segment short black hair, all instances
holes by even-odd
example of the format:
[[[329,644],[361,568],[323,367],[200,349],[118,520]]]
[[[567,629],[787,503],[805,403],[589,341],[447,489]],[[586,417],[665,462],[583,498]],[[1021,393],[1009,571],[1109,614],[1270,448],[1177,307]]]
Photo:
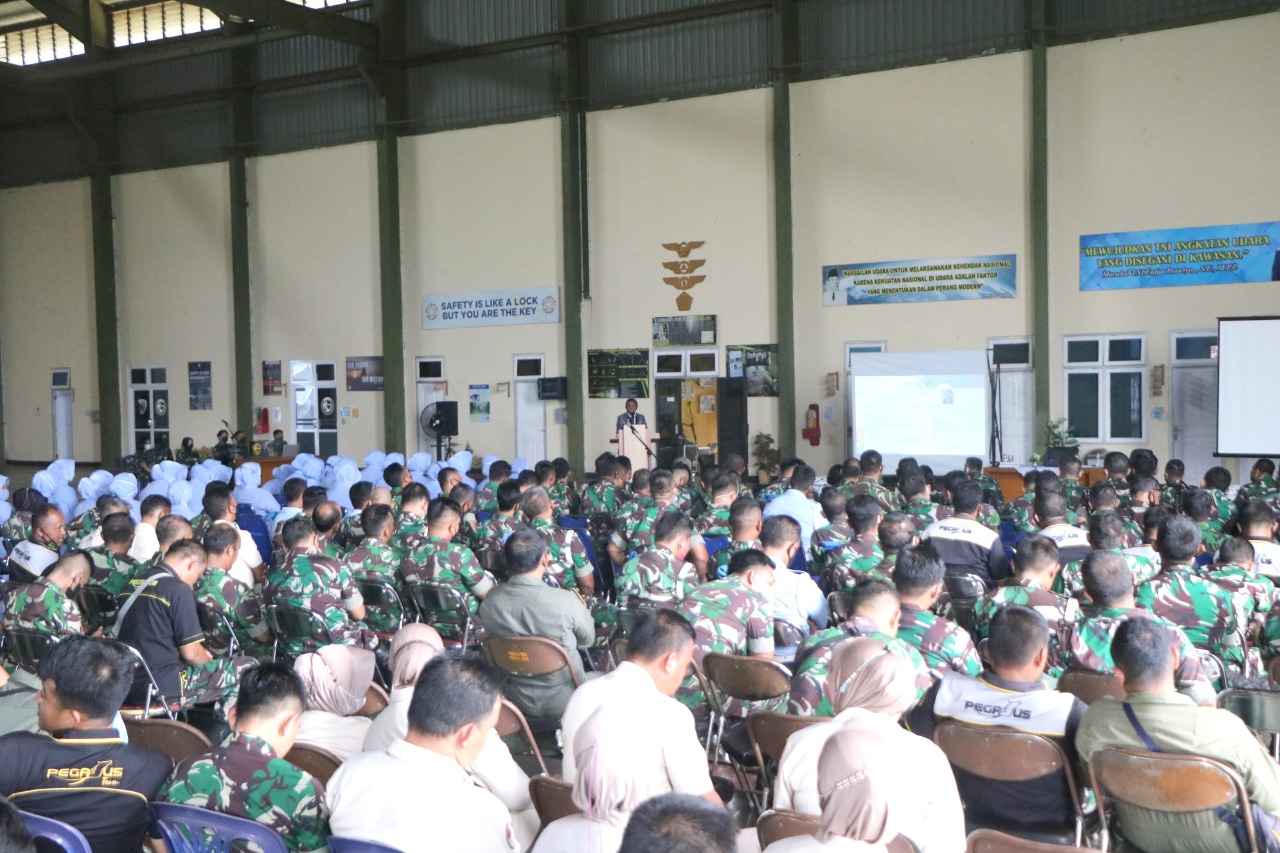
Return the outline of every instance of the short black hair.
[[[373,535],[385,529],[386,525],[394,523],[394,512],[389,505],[381,504],[371,504],[361,511],[360,518],[361,528],[365,535]]]
[[[1270,527],[1276,520],[1275,514],[1271,507],[1264,501],[1256,499],[1250,499],[1240,507],[1238,517],[1239,528],[1242,534],[1255,527]],[[1269,529],[1266,535],[1270,535]]]
[[[694,529],[694,524],[687,514],[679,511],[669,511],[662,514],[654,524],[653,533],[654,542],[668,542],[681,536],[692,536]]]
[[[1042,572],[1059,563],[1059,549],[1055,541],[1049,537],[1038,533],[1021,538],[1015,547],[1015,558],[1018,574],[1029,571]]]
[[[139,510],[140,516],[144,518],[159,511],[168,512],[172,511],[172,503],[168,497],[158,494],[152,494],[144,498],[141,503]]]
[[[439,470],[437,474],[437,484],[443,489],[451,476],[455,474],[461,476],[461,472],[452,467],[444,467]]]
[[[1033,504],[1036,517],[1041,524],[1049,519],[1060,518],[1065,518],[1067,514],[1067,508],[1065,498],[1058,492],[1037,490]]]
[[[135,525],[128,513],[111,513],[101,519],[101,532],[104,543],[117,545],[128,543],[135,534]]]
[[[213,523],[208,529],[203,538],[203,544],[208,553],[222,553],[228,548],[240,542],[240,532],[233,526],[223,523]]]
[[[366,480],[359,480],[351,485],[348,491],[348,497],[352,507],[357,509],[371,499],[372,493],[374,487],[372,483]]]
[[[872,494],[860,494],[849,501],[846,510],[849,522],[854,532],[860,535],[868,533],[879,523],[883,510],[879,502]]]
[[[847,517],[847,498],[834,487],[828,487],[822,494],[819,502],[824,516],[833,524],[839,522],[841,516]]]
[[[710,482],[712,496],[735,493],[738,485],[738,480],[735,474],[727,472],[722,472],[716,474]]]
[[[1164,563],[1186,563],[1193,558],[1202,540],[1202,534],[1197,523],[1185,515],[1172,515],[1163,522],[1158,531],[1157,549]]]
[[[1114,486],[1106,482],[1100,482],[1090,487],[1088,494],[1088,502],[1091,508],[1095,510],[1113,508],[1119,505],[1119,499],[1118,494]]]
[[[1035,489],[1037,493],[1044,492],[1061,492],[1061,479],[1057,472],[1052,470],[1039,470],[1035,472],[1036,476],[1036,481]]]
[[[1123,555],[1116,551],[1092,551],[1082,562],[1081,569],[1084,588],[1097,607],[1110,607],[1127,598],[1134,590],[1133,575]]]
[[[701,467],[699,473],[699,479],[702,484],[709,487],[714,488],[714,483],[717,477],[728,473],[721,469],[718,465],[712,464],[708,464]]]
[[[313,510],[312,518],[318,530],[327,533],[334,531],[342,521],[343,514],[342,509],[336,502],[324,501]]]
[[[1127,476],[1130,469],[1130,462],[1128,456],[1122,452],[1118,451],[1112,451],[1105,454],[1103,465],[1107,474],[1113,478],[1122,478]]]
[[[624,473],[627,473],[633,470],[633,466],[632,462],[628,456],[619,454],[615,458],[620,470]]]
[[[1185,475],[1185,465],[1183,461],[1175,458],[1170,460],[1166,463],[1165,470],[1166,475],[1171,475],[1180,478]]]
[[[1229,470],[1222,466],[1215,466],[1210,468],[1206,471],[1203,479],[1206,487],[1210,489],[1225,492],[1230,486],[1232,478]]]
[[[502,547],[503,556],[508,573],[512,575],[526,574],[536,569],[549,549],[545,539],[538,531],[526,526],[521,526],[509,535]]]
[[[775,548],[782,548],[793,542],[800,543],[802,530],[798,522],[789,516],[783,515],[774,515],[764,519],[760,535],[760,542],[764,547]]]
[[[534,471],[530,469],[525,469],[520,472],[517,478],[517,483],[522,487],[528,487],[537,486],[539,483],[538,477]]]
[[[192,538],[183,538],[171,544],[165,554],[166,562],[193,556],[203,562],[207,560],[207,550],[203,544]]]
[[[811,488],[816,480],[816,472],[811,466],[801,463],[794,468],[789,479],[791,488],[801,491]]]
[[[693,626],[678,611],[667,609],[657,609],[639,617],[629,634],[626,653],[627,658],[645,661],[654,661],[673,653],[679,653],[694,642],[695,634]]]
[[[573,472],[573,468],[569,460],[563,457],[557,457],[551,461],[558,480],[565,480]]]
[[[176,514],[172,514],[159,520],[156,525],[156,531],[158,543],[163,551],[175,542],[184,538],[189,538],[192,534],[192,527],[188,519]]]
[[[655,468],[650,471],[649,481],[651,491],[655,494],[666,494],[670,492],[674,489],[674,482],[673,475],[670,469],[664,468]]]
[[[881,454],[875,450],[866,450],[860,456],[858,462],[860,468],[863,473],[868,474],[879,472],[883,469],[883,459]]]
[[[78,711],[91,720],[111,720],[122,705],[132,685],[136,660],[127,647],[116,641],[72,635],[57,643],[39,662],[38,677],[43,681],[53,681],[61,706]]]
[[[1047,646],[1050,631],[1045,618],[1035,610],[1021,605],[1008,605],[999,610],[990,622],[987,652],[993,667],[1022,666],[1030,663],[1038,651]]]
[[[906,595],[917,595],[942,582],[946,572],[946,565],[932,544],[926,541],[916,546],[909,546],[902,549],[898,556],[893,573],[893,582],[899,593]]]
[[[1130,488],[1132,492],[1148,492],[1159,491],[1160,487],[1160,483],[1154,476],[1146,475],[1140,475],[1133,478]]]
[[[554,479],[555,475],[555,469],[551,462],[547,460],[541,460],[534,465],[534,470],[539,479],[539,483],[544,483],[550,479]]]
[[[649,469],[639,469],[632,472],[630,486],[632,492],[643,492],[650,489],[650,473]]]
[[[116,512],[128,512],[130,508],[128,503],[113,493],[107,493],[98,497],[95,502],[95,509],[98,513],[100,517]]]
[[[463,514],[460,506],[453,499],[446,497],[442,497],[431,502],[427,510],[426,519],[428,526],[434,526],[443,523],[448,523],[454,515],[460,520]]]
[[[1100,510],[1093,513],[1088,520],[1088,540],[1093,549],[1108,550],[1122,547],[1124,543],[1125,523],[1121,516],[1115,510]]]
[[[300,499],[303,495],[308,486],[306,479],[299,477],[291,477],[285,480],[282,489],[282,494],[285,499],[286,503],[291,503]]]
[[[772,567],[773,563],[763,551],[751,547],[734,553],[729,559],[727,566],[727,575],[734,575],[742,574],[751,569],[759,567]]]
[[[753,497],[749,495],[744,495],[735,499],[730,506],[730,526],[732,531],[739,532],[745,529],[761,516],[762,510],[759,502]]]
[[[982,502],[984,491],[981,484],[974,480],[965,480],[956,484],[952,490],[952,498],[953,508],[956,513],[970,514],[976,512]]]
[[[313,486],[309,486],[304,490],[302,502],[302,507],[304,511],[310,513],[320,504],[328,500],[328,491],[326,487],[318,485]]]
[[[238,698],[235,707],[238,722],[258,718],[267,718],[287,708],[291,709],[296,706],[299,711],[306,711],[308,707],[307,691],[301,678],[292,667],[280,662],[267,661],[250,668],[240,675]]]
[[[848,610],[849,614],[857,614],[862,608],[866,604],[882,597],[891,597],[895,602],[900,602],[900,596],[894,585],[878,578],[864,577],[856,583],[849,597]]]
[[[27,487],[18,489],[12,493],[11,499],[14,510],[27,511],[34,513],[48,504],[47,497],[36,489]]]
[[[486,661],[473,658],[457,658],[440,656],[433,659],[422,670],[414,688],[408,712],[408,723],[410,731],[434,737],[445,737],[458,731],[467,725],[479,723],[489,716],[502,695],[503,680],[501,673]]]
[[[1211,516],[1215,502],[1207,490],[1195,488],[1190,488],[1182,495],[1180,507],[1183,513],[1197,522],[1208,520]]]
[[[1152,450],[1144,448],[1134,449],[1130,455],[1129,462],[1132,474],[1136,476],[1154,476],[1158,469],[1158,458]]]
[[[391,462],[384,467],[382,473],[383,480],[393,489],[402,486],[405,466],[398,462]]]
[[[36,853],[36,848],[34,840],[21,811],[6,798],[0,795],[0,850],[4,853]]]
[[[1165,626],[1145,617],[1131,617],[1122,621],[1112,640],[1111,651],[1116,669],[1122,672],[1127,683],[1135,685],[1147,685],[1168,674],[1172,668],[1172,659],[1170,652],[1174,642],[1174,634]]]
[[[401,504],[406,503],[414,503],[422,501],[429,501],[429,492],[424,484],[414,481],[404,486],[401,495]]]
[[[497,486],[496,492],[497,504],[498,509],[505,512],[515,509],[519,504],[523,494],[518,481],[506,480]]]
[[[805,464],[804,460],[798,457],[787,457],[782,460],[779,465],[780,471],[785,473],[789,471],[794,472],[796,467]]]
[[[1268,476],[1274,475],[1276,468],[1275,463],[1272,459],[1263,457],[1256,460],[1252,467],[1253,469],[1258,471],[1262,474]]]
[[[650,798],[632,812],[617,853],[732,853],[736,848],[737,825],[729,811],[702,798],[686,794],[669,793]]]
[[[611,453],[598,457],[595,463],[595,472],[598,478],[602,480],[611,479],[617,475],[621,467]]]
[[[878,532],[878,537],[882,550],[890,552],[896,552],[909,545],[916,534],[916,528],[913,518],[905,513],[897,512],[891,512],[884,515],[881,520]]]
[[[1079,476],[1082,464],[1078,456],[1070,456],[1059,462],[1059,473],[1060,477],[1071,476],[1073,479]]]
[[[858,459],[854,458],[848,458],[843,462],[841,474],[844,479],[849,480],[853,480],[861,476],[861,467]]]
[[[212,482],[207,487],[202,499],[202,508],[205,514],[212,520],[220,520],[225,517],[229,509],[232,499],[231,490],[224,488],[215,488]]]
[[[316,534],[317,530],[314,522],[308,515],[298,515],[287,520],[282,527],[281,532],[282,541],[286,548],[293,548],[310,537]]]
[[[1242,537],[1232,537],[1223,541],[1219,549],[1218,558],[1220,563],[1230,565],[1240,565],[1247,562],[1251,562],[1255,559],[1256,551],[1253,545],[1249,540]]]
[[[923,494],[928,484],[924,475],[917,470],[917,471],[900,478],[898,485],[898,491],[904,499],[910,499]]]
[[[1158,531],[1160,526],[1172,513],[1169,509],[1162,505],[1152,505],[1146,509],[1142,517],[1142,525],[1144,536],[1154,531]]]
[[[964,469],[966,472],[981,473],[984,466],[984,460],[979,457],[966,457],[964,464]]]
[[[499,459],[491,463],[489,467],[488,478],[491,483],[496,480],[504,481],[509,478],[512,470],[511,464],[504,460]]]

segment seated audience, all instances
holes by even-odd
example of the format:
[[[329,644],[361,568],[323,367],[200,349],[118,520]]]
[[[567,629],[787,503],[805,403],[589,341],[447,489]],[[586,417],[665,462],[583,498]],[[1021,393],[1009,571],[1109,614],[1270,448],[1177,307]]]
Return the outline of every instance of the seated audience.
[[[674,511],[661,515],[654,527],[654,546],[632,558],[616,573],[615,588],[618,601],[624,606],[644,605],[673,607],[685,598],[698,582],[696,570],[686,559],[689,553],[694,526],[686,513]]]
[[[805,569],[792,570],[790,566],[793,558],[802,551],[804,540],[801,527],[792,517],[775,515],[765,517],[760,535],[761,549],[773,563],[775,584],[772,591],[775,643],[777,647],[794,648],[814,631],[824,629],[828,623],[828,610],[826,598]]]
[[[1039,528],[1039,533],[1051,539],[1059,549],[1059,561],[1062,566],[1083,558],[1091,552],[1092,548],[1085,533],[1070,523],[1069,511],[1062,495],[1056,491],[1045,490],[1042,484],[1034,500],[1034,518]]]
[[[824,560],[826,588],[845,593],[850,592],[859,579],[876,569],[884,559],[885,555],[880,545],[879,528],[881,521],[882,509],[876,498],[870,495],[860,495],[848,499],[846,509],[847,516],[853,536],[846,542],[835,549],[828,552]]]
[[[297,742],[325,749],[343,761],[360,752],[372,722],[370,718],[358,715],[366,700],[366,693],[373,681],[376,664],[374,652],[337,644],[319,647],[315,653],[303,653],[294,661],[294,669],[307,690],[308,706],[302,716]]]
[[[921,535],[922,539],[931,543],[946,565],[948,575],[972,574],[982,579],[989,588],[1009,576],[1010,568],[998,533],[981,524],[976,516],[983,494],[982,485],[976,481],[966,480],[956,484],[953,502],[953,513],[948,517],[930,524]]]
[[[29,583],[41,576],[58,558],[59,552],[67,537],[65,518],[58,509],[43,502],[31,515],[31,532],[9,550],[8,570],[11,580]]]
[[[4,608],[3,623],[4,629],[22,629],[44,633],[57,637],[85,632],[81,612],[72,598],[81,586],[89,581],[91,566],[89,558],[81,551],[73,551],[55,561],[42,577],[28,584],[17,586],[7,596]]]
[[[233,638],[224,629],[207,634],[206,641],[211,652],[216,655],[226,655],[233,639],[244,654],[260,659],[270,655],[272,634],[263,617],[261,599],[254,589],[245,585],[230,573],[238,558],[241,539],[239,530],[223,522],[216,522],[209,527],[203,541],[207,554],[207,566],[196,589],[197,603],[227,618]]]
[[[427,510],[425,534],[413,539],[413,547],[406,554],[400,565],[400,577],[405,583],[426,582],[445,584],[458,590],[464,597],[472,614],[477,612],[479,601],[485,598],[494,588],[494,579],[484,571],[472,550],[467,546],[453,541],[460,528],[462,517],[461,509],[451,499],[442,498],[431,502]]]
[[[893,577],[893,582],[900,599],[900,612],[897,637],[917,650],[935,678],[940,678],[948,671],[952,670],[975,676],[981,672],[981,663],[972,639],[967,631],[954,621],[934,614],[932,610],[942,591],[946,566],[929,542],[920,545],[907,548],[900,553]]]
[[[1156,576],[1160,569],[1160,562],[1137,552],[1138,545],[1128,546],[1126,541],[1124,522],[1121,516],[1115,510],[1100,510],[1089,517],[1087,538],[1094,551],[1111,551],[1122,554],[1132,573],[1134,587],[1146,582]],[[1055,592],[1078,597],[1083,587],[1081,576],[1081,559],[1065,565],[1052,587]],[[1163,520],[1163,513],[1156,514]]]
[[[169,498],[159,494],[146,497],[141,503],[141,521],[136,525],[133,540],[127,555],[137,563],[144,563],[153,558],[160,551],[156,528],[158,521],[172,513],[172,503]]]
[[[618,853],[734,853],[737,842],[737,825],[727,810],[697,797],[680,794],[665,794],[651,799],[639,806],[628,821]]]
[[[792,518],[800,527],[800,540],[804,546],[809,543],[816,529],[823,527],[826,522],[819,504],[813,500],[813,490],[816,474],[813,468],[803,463],[799,463],[793,469],[786,484],[785,490],[767,504],[762,512],[766,520],[776,516],[786,516]]]

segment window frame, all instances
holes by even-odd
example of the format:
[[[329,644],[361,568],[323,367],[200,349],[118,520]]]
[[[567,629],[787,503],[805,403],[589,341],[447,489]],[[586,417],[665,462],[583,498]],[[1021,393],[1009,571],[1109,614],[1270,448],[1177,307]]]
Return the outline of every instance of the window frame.
[[[1062,339],[1062,414],[1070,423],[1070,404],[1069,377],[1073,375],[1094,375],[1098,377],[1097,402],[1099,435],[1088,436],[1082,435],[1073,436],[1081,443],[1145,444],[1149,434],[1149,416],[1146,409],[1149,392],[1149,369],[1150,353],[1148,336],[1146,332],[1081,335],[1064,335]],[[1140,434],[1136,436],[1117,436],[1113,434],[1111,402],[1112,376],[1133,373],[1138,374],[1141,403],[1139,408]],[[1141,343],[1142,357],[1138,360],[1110,360],[1109,348],[1112,341],[1135,339]],[[1069,362],[1067,356],[1069,343],[1094,340],[1098,346],[1098,360],[1087,362]]]

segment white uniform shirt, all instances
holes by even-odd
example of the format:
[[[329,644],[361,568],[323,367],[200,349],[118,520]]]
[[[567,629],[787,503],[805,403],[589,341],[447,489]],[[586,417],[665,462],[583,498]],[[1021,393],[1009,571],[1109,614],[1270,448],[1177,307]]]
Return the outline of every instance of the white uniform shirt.
[[[129,557],[140,563],[150,560],[159,550],[159,544],[155,529],[152,525],[146,522],[141,522],[136,525],[133,542],[128,552]]]
[[[240,539],[240,549],[236,561],[228,572],[230,576],[244,584],[251,589],[257,585],[251,569],[264,563],[256,544],[250,534],[233,524],[239,533]]]
[[[562,740],[564,745],[563,778],[572,782],[577,772],[574,760],[576,734],[590,717],[603,709],[608,711],[606,732],[611,736],[648,742],[651,748],[642,752],[652,757],[652,764],[633,769],[639,790],[642,780],[655,795],[670,792],[701,795],[713,789],[708,770],[705,752],[696,735],[692,714],[683,704],[659,691],[649,674],[636,664],[624,661],[615,671],[595,680],[586,682],[573,693],[562,719]]]
[[[538,837],[532,853],[564,853],[568,851],[584,851],[588,853],[616,853],[621,845],[626,826],[614,826],[590,820],[581,814],[558,819],[549,824]]]
[[[325,800],[331,812],[330,827],[334,836],[368,840],[409,853],[510,853],[521,849],[513,829],[507,807],[495,795],[477,783],[454,759],[399,739],[383,752],[364,752],[344,763],[327,784]]]
[[[302,714],[296,742],[328,750],[344,761],[362,752],[364,742],[372,724],[372,719],[362,716],[344,716],[326,711],[308,710]]]

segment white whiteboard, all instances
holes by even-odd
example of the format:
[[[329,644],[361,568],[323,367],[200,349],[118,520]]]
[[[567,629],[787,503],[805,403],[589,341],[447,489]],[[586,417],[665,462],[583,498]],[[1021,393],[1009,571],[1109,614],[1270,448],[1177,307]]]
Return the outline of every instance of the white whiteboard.
[[[1238,456],[1273,456],[1280,453],[1280,396],[1274,391],[1273,378],[1275,366],[1280,363],[1280,317],[1219,318],[1219,359],[1217,452],[1221,455]]]

